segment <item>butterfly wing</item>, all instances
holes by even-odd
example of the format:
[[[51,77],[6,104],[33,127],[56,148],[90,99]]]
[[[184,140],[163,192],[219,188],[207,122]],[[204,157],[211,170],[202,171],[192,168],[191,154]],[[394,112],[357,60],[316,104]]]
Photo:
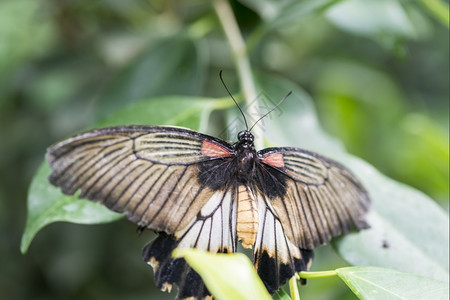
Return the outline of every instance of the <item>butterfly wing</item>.
[[[81,190],[79,197],[100,202],[116,212],[125,212],[128,218],[140,226],[164,233],[144,249],[144,259],[155,267],[155,278],[159,287],[167,288],[173,283],[178,283],[180,291],[179,296],[194,296],[189,293],[198,292],[196,283],[202,283],[200,277],[182,260],[171,259],[171,252],[174,248],[193,247],[214,252],[234,252],[236,248],[235,209],[236,185],[230,178],[228,165],[233,156],[233,147],[224,141],[186,129],[170,127],[142,126],[122,126],[99,129],[80,134],[49,148],[46,157],[52,169],[49,179],[52,184],[60,187],[64,193],[73,195],[77,190]],[[201,293],[206,293],[206,289],[202,288]]]
[[[220,168],[221,162],[232,154],[231,146],[220,140],[185,129],[168,127],[138,126],[123,126],[95,130],[84,133],[50,147],[46,157],[52,169],[49,179],[52,184],[60,187],[64,193],[72,195],[78,190],[82,190],[79,197],[101,202],[114,211],[126,213],[128,218],[140,226],[171,234],[187,226],[211,197],[217,187],[211,187],[208,174],[214,174],[214,168]]]
[[[259,228],[254,248],[254,261],[259,274],[269,291],[273,293],[296,272],[308,269],[313,256],[312,249],[328,242],[334,237],[354,229],[368,228],[364,216],[369,207],[369,198],[367,193],[360,183],[346,168],[334,161],[315,153],[296,148],[267,148],[258,152],[261,164],[254,183],[258,196],[258,208],[260,213]]]
[[[177,297],[183,299],[191,297],[197,300],[211,294],[207,290],[200,276],[193,270],[189,266],[183,258],[175,259],[170,255],[175,248],[196,248],[205,251],[227,253],[235,252],[237,244],[236,229],[236,185],[232,181],[221,190],[215,193],[197,215],[196,219],[191,222],[187,227],[173,235],[162,234],[143,249],[143,258],[154,268],[156,285],[163,290],[171,290],[173,283],[177,284],[179,288],[179,292]]]
[[[272,205],[270,198],[263,192],[259,191],[257,194],[257,199],[259,215],[259,228],[253,250],[253,261],[259,275],[268,290],[272,295],[282,285],[297,272],[303,270],[308,270],[313,258],[313,250],[301,249],[290,240],[285,233],[284,228],[284,223],[288,220],[279,218]]]
[[[260,151],[262,170],[259,181],[265,183],[262,187],[265,191],[275,212],[280,219],[286,220],[283,224],[284,231],[288,237],[294,244],[303,249],[311,249],[329,242],[331,238],[347,232],[352,229],[358,229],[368,228],[365,218],[365,214],[370,206],[370,202],[368,194],[356,177],[345,167],[334,161],[318,154],[297,148],[269,148]]]

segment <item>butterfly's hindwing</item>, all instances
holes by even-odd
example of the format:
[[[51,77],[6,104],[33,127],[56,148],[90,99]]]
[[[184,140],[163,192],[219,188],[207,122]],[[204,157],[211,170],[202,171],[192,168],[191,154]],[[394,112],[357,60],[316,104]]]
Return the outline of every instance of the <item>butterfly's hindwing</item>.
[[[179,288],[178,298],[184,298],[190,297],[203,298],[209,294],[202,281],[199,275],[187,265],[183,258],[172,258],[171,254],[173,249],[194,248],[215,253],[230,253],[235,252],[237,247],[236,226],[236,216],[237,204],[236,197],[237,193],[236,184],[231,182],[221,191],[215,192],[209,200],[203,207],[195,219],[185,228],[172,235],[163,234],[146,246],[143,251],[144,260],[154,267],[155,273],[155,281],[159,288],[171,288],[173,283],[177,284]]]
[[[224,252],[231,253],[236,251],[237,244],[236,229],[236,212],[237,208],[236,193],[236,184],[227,184],[222,191],[216,191],[213,195],[203,207],[197,216],[190,224],[181,230],[175,233],[175,236],[179,242],[178,248],[195,248],[202,250],[213,252]]]
[[[258,273],[270,293],[273,293],[298,271],[308,270],[312,260],[313,254],[311,250],[299,249],[286,235],[282,224],[280,220],[272,207],[272,200],[263,193],[259,192],[257,197],[259,213],[259,228],[256,241],[253,250],[254,256],[253,260]]]
[[[164,233],[160,233],[156,239],[144,247],[142,254],[145,261],[153,267],[155,273],[154,278],[157,287],[164,291],[170,292],[172,290],[173,284],[177,284],[179,291],[177,297],[179,299],[183,299],[191,297],[198,299],[207,297],[210,293],[205,286],[201,278],[187,263],[184,258],[180,258],[176,259],[172,258],[172,251],[179,245],[173,235],[168,235]]]

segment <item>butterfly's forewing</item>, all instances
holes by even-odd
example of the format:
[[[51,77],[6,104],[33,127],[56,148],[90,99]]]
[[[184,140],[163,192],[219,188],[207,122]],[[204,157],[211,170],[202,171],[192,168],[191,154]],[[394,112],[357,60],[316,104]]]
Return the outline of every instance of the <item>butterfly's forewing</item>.
[[[146,227],[164,233],[144,249],[144,259],[155,267],[155,279],[159,288],[168,288],[174,283],[179,284],[179,297],[205,296],[207,292],[199,276],[181,259],[171,259],[171,252],[174,248],[193,247],[214,252],[234,252],[236,248],[236,185],[231,176],[227,176],[227,165],[234,150],[230,145],[220,140],[185,129],[169,127],[143,126],[122,126],[95,130],[80,134],[49,148],[46,157],[52,169],[50,178],[51,183],[62,188],[63,193],[74,194],[77,190],[81,190],[80,197],[101,202],[113,210],[126,213],[128,218],[142,227]]]
[[[283,221],[283,228],[286,235],[295,245],[302,249],[311,249],[329,242],[331,238],[347,232],[352,229],[361,229],[369,227],[364,217],[369,207],[369,198],[367,192],[349,170],[336,162],[315,153],[296,148],[268,148],[259,152],[262,163],[261,188],[265,191],[276,214]]]
[[[124,126],[107,128],[86,132],[51,147],[47,153],[47,160],[50,164],[53,172],[50,176],[51,183],[62,188],[63,193],[72,194],[81,189],[80,197],[101,202],[114,211],[126,212],[129,219],[142,227],[146,227],[171,234],[187,226],[214,193],[206,180],[200,181],[199,174],[205,161],[211,165],[231,154],[232,147],[223,142],[214,140],[189,130],[168,127],[138,126]],[[222,150],[214,156],[210,155],[212,150]],[[211,144],[216,145],[215,149]]]

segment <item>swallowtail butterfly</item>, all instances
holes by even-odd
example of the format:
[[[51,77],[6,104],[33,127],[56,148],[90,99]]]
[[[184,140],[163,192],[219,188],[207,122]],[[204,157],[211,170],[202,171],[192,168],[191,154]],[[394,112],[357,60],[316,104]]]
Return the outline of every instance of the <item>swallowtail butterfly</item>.
[[[183,128],[163,126],[119,126],[92,130],[75,136],[52,146],[48,149],[46,158],[52,169],[49,179],[52,184],[61,188],[63,193],[71,195],[81,189],[79,197],[102,203],[113,211],[126,213],[128,219],[140,227],[157,231],[158,237],[143,248],[143,258],[154,268],[156,285],[163,290],[170,290],[175,282],[179,287],[178,298],[202,298],[210,295],[201,278],[182,258],[171,258],[171,252],[176,248],[191,247],[216,253],[232,253],[237,251],[239,240],[243,247],[252,249],[254,266],[269,292],[273,293],[295,273],[309,268],[313,255],[312,249],[328,242],[334,237],[355,229],[368,228],[365,217],[370,202],[367,192],[355,176],[342,165],[321,155],[303,149],[288,147],[267,148],[256,152],[254,145],[254,137],[249,129],[239,132],[237,143],[231,144],[220,139]]]

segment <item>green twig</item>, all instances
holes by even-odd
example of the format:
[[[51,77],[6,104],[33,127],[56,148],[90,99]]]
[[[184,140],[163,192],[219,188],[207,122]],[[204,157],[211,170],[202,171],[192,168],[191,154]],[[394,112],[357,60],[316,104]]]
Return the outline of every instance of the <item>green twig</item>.
[[[309,279],[317,278],[321,278],[332,277],[337,275],[337,272],[334,270],[331,270],[329,271],[308,272],[304,271],[299,272],[299,274],[300,278]]]
[[[300,297],[297,282],[297,276],[294,276],[289,279],[289,286],[291,298],[293,300],[300,300]]]
[[[228,1],[226,0],[215,0],[213,3],[214,8],[222,26],[231,49],[232,56],[236,67],[239,80],[248,109],[247,113],[251,116],[255,117],[260,116],[256,100],[257,96],[256,84],[251,69],[250,62],[245,43],[232,10]],[[255,144],[257,148],[262,148],[262,139],[257,137],[262,137],[260,130],[256,127],[252,130],[256,138]]]

